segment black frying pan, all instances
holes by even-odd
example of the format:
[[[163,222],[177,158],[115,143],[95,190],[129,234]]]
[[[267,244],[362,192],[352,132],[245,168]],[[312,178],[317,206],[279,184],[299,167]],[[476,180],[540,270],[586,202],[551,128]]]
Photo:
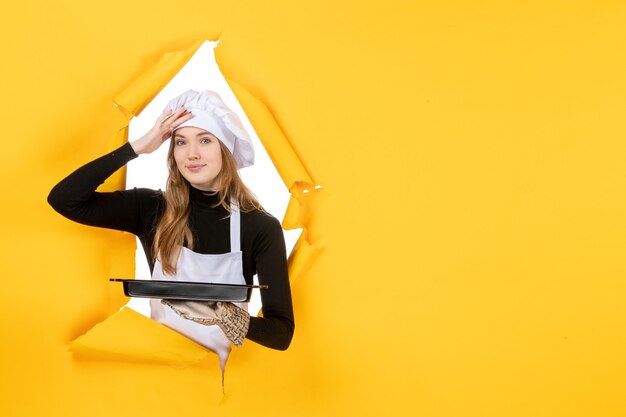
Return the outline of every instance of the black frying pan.
[[[211,283],[186,281],[144,280],[112,278],[109,281],[122,282],[125,295],[132,297],[186,300],[209,301],[249,302],[253,288],[266,289],[270,287],[267,285],[243,285]]]

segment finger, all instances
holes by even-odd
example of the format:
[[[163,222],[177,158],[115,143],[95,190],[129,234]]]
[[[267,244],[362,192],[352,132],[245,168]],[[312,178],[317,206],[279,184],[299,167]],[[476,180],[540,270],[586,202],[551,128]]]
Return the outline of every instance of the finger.
[[[187,110],[185,110],[181,112],[180,113],[176,112],[172,114],[170,119],[169,122],[172,123],[176,123],[180,118],[188,116],[192,116],[192,115],[191,111]]]
[[[182,124],[187,121],[194,117],[192,113],[188,113],[179,117],[173,121],[169,125],[171,130],[175,129]]]
[[[191,119],[193,116],[194,115],[190,112],[186,112],[179,115],[177,117],[173,118],[172,123],[178,123],[183,120],[186,120],[184,121]]]
[[[156,125],[162,127],[164,123],[165,123],[171,118],[173,113],[172,113],[158,120]]]
[[[168,110],[164,112],[158,122],[162,125],[163,124],[171,118],[176,119],[176,117],[186,111],[185,107],[180,107],[174,111],[172,110]]]
[[[184,107],[180,107],[173,112],[172,116],[176,116],[181,114],[187,111],[187,109],[183,106]]]

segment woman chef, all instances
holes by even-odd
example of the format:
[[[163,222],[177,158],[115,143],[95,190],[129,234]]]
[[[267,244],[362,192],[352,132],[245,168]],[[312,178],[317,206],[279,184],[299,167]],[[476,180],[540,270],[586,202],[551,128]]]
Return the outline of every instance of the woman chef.
[[[59,213],[72,220],[83,224],[131,232],[139,237],[155,280],[198,281],[198,276],[209,282],[252,284],[254,274],[258,275],[259,284],[270,286],[261,292],[263,317],[250,317],[245,304],[199,302],[195,301],[151,300],[151,318],[216,352],[223,369],[233,344],[240,346],[246,338],[273,349],[286,350],[295,330],[283,235],[279,221],[267,213],[239,178],[238,169],[254,164],[254,153],[250,139],[236,114],[225,105],[217,93],[208,90],[200,92],[190,90],[171,101],[152,129],[136,141],[128,143],[76,170],[53,188],[48,198],[49,204]],[[152,153],[167,140],[171,138],[167,160],[169,172],[166,190],[136,189],[112,192],[96,192],[97,187],[116,171],[138,155]]]

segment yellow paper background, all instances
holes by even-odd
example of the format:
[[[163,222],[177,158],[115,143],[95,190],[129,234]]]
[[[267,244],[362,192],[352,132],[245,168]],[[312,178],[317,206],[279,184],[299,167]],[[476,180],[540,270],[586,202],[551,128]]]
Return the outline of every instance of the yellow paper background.
[[[3,279],[0,416],[65,415],[258,415],[619,416],[626,414],[623,376],[626,370],[624,252],[626,185],[624,126],[626,62],[623,57],[626,7],[619,2],[400,2],[178,1],[84,3],[72,0],[51,3],[25,0],[6,6],[0,17],[3,57],[0,108],[3,122],[1,244]],[[313,179],[325,187],[307,202],[308,241],[323,241],[324,249],[293,282],[296,333],[289,351],[277,352],[248,343],[232,355],[227,368],[226,395],[222,399],[218,368],[210,359],[187,367],[137,361],[76,358],[66,350],[70,342],[113,313],[122,299],[106,278],[132,273],[134,239],[129,235],[72,224],[52,211],[44,201],[49,190],[61,178],[81,164],[112,149],[127,119],[112,103],[116,96],[157,64],[163,55],[220,36],[216,57],[223,73],[265,103]]]

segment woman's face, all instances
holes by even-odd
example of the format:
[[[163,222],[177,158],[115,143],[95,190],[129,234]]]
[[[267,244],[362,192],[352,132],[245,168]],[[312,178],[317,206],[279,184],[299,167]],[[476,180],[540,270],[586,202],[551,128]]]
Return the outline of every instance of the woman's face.
[[[176,130],[172,138],[174,142],[174,148],[173,155],[178,169],[184,178],[195,188],[205,191],[216,191],[219,183],[219,174],[222,168],[222,158],[220,145],[218,140],[215,136],[203,129],[191,126],[187,126]]]

